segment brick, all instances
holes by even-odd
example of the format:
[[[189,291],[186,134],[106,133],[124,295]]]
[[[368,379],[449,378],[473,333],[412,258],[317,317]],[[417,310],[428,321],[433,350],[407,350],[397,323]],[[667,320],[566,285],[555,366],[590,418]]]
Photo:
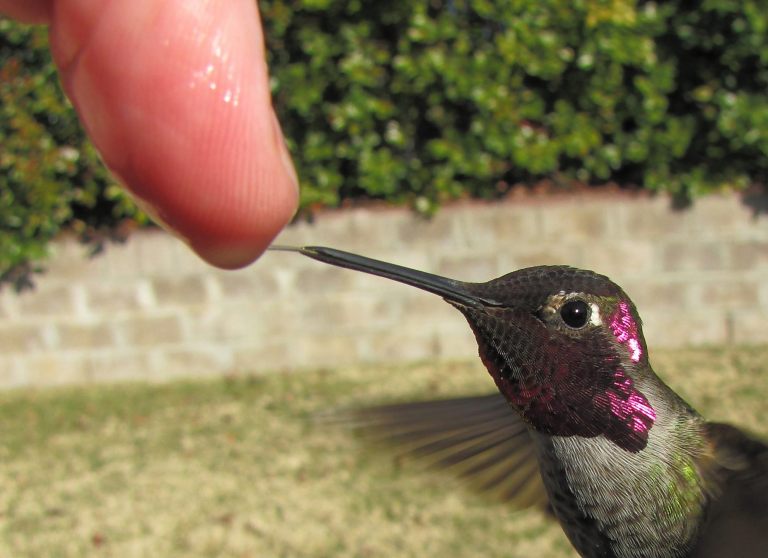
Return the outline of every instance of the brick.
[[[500,255],[500,275],[519,269],[540,265],[567,265],[584,268],[585,250],[584,244],[575,242],[560,243],[529,241],[510,246],[509,250]]]
[[[366,293],[356,294],[349,294],[344,297],[345,304],[349,306],[351,312],[360,317],[369,329],[375,330],[397,328],[402,319],[404,314],[411,311],[410,300],[424,293],[415,292],[412,296],[395,299],[388,297],[374,297]],[[408,289],[407,285],[401,287]]]
[[[636,305],[642,318],[645,311],[659,310],[660,311],[675,312],[691,306],[699,300],[692,296],[690,285],[685,281],[660,280],[658,277],[646,277],[619,283]]]
[[[276,339],[262,340],[258,343],[250,345],[234,346],[233,353],[232,371],[236,373],[261,373],[295,369],[303,366],[307,367],[306,359],[294,349],[294,343],[289,339],[284,337]]]
[[[297,366],[307,368],[316,368],[333,367],[358,361],[357,355],[356,344],[360,338],[360,334],[352,335],[340,335],[336,333],[312,335],[294,339],[290,346],[290,350],[295,353],[294,358]]]
[[[690,242],[676,242],[665,245],[662,249],[662,268],[666,271],[707,271],[720,270],[726,268],[726,261],[722,247],[714,242],[701,243],[692,241]]]
[[[764,270],[768,269],[768,238],[761,240],[752,240],[732,243],[726,246],[727,254],[727,260],[731,269],[742,271],[759,270]]]
[[[50,344],[46,338],[43,325],[7,322],[4,324],[0,324],[0,354],[4,355],[11,354],[32,353],[42,351],[50,348]]]
[[[141,307],[139,291],[138,285],[134,282],[123,282],[119,283],[109,282],[89,283],[86,290],[86,304],[90,312],[96,315],[127,311],[136,311]]]
[[[329,293],[340,292],[351,287],[357,279],[356,272],[317,262],[310,267],[303,269],[296,274],[295,287],[299,293],[314,292],[327,292]]]
[[[115,344],[115,337],[112,324],[108,322],[85,323],[67,322],[55,324],[58,346],[63,349],[97,349],[111,346]]]
[[[212,307],[189,309],[178,317],[183,323],[183,331],[187,332],[189,339],[226,344],[244,341],[247,342],[272,335],[294,335],[304,327],[308,320],[326,318],[313,316],[306,312],[300,313],[302,307],[279,300],[264,300],[256,299],[244,301],[234,301],[226,299]]]
[[[733,313],[731,323],[732,330],[731,333],[733,342],[737,344],[768,343],[768,310],[762,308],[757,309],[743,309]]]
[[[478,202],[471,205],[471,212],[466,206],[449,207],[442,210],[438,215],[449,221],[451,225],[449,235],[446,239],[445,247],[448,252],[460,251],[476,251],[480,254],[495,250],[499,238],[497,232],[491,224],[497,221],[504,223],[504,219],[500,218],[501,212],[497,204],[483,203]],[[447,232],[446,225],[442,225]],[[512,207],[508,203],[506,207]],[[410,240],[407,246],[411,246]]]
[[[21,292],[18,296],[17,303],[19,314],[26,317],[35,316],[60,316],[65,315],[72,316],[75,312],[75,307],[71,289],[65,285],[56,286],[44,285],[42,284],[34,290]]]
[[[277,244],[306,245],[322,245],[355,252],[365,252],[383,247],[389,247],[398,240],[398,232],[402,224],[416,218],[413,213],[405,210],[382,207],[374,208],[359,208],[348,210],[328,210],[319,212],[313,223],[301,223],[284,231],[278,238]]]
[[[312,243],[338,248],[366,255],[371,255],[382,250],[386,250],[402,246],[402,228],[421,218],[411,212],[392,208],[379,208],[371,211],[359,210],[352,210],[346,218],[349,222],[349,226],[345,232],[329,236],[324,226],[320,226],[316,240],[321,241]],[[409,239],[413,241],[418,239]]]
[[[477,218],[473,219],[474,225],[470,233],[485,229],[491,231],[493,239],[489,241],[490,245],[503,250],[507,245],[519,242],[521,238],[539,237],[541,233],[541,210],[538,205],[530,204],[519,206],[509,203],[494,204],[494,210],[490,211],[486,222],[477,222]],[[486,216],[482,214],[481,218]]]
[[[19,315],[18,312],[16,303],[18,295],[12,293],[10,288],[0,289],[0,320],[9,320]]]
[[[220,347],[186,347],[163,350],[160,354],[163,371],[163,380],[182,377],[207,377],[219,375],[224,371],[231,370],[233,362],[231,349]]]
[[[607,239],[602,241],[592,249],[584,250],[582,265],[599,273],[607,275],[612,278],[623,275],[628,276],[634,276],[653,273],[656,267],[656,249],[653,243],[633,240],[614,241]]]
[[[468,327],[465,318],[455,309],[437,296],[426,293],[419,293],[402,303],[402,311],[397,320],[396,327],[400,330],[406,329],[416,331],[436,332],[450,330],[450,331],[463,330]]]
[[[634,203],[623,204],[621,213],[623,217],[620,221],[623,229],[621,236],[630,238],[665,239],[687,237],[690,227],[689,228],[690,213],[685,210],[676,210],[672,208],[670,199],[665,196],[657,196],[653,198],[638,200]]]
[[[18,295],[7,290],[0,295],[0,385],[61,383],[68,381],[110,381],[228,373],[240,370],[263,372],[380,361],[389,362],[439,358],[475,358],[477,348],[464,318],[438,297],[388,280],[319,263],[296,254],[268,254],[252,267],[231,273],[212,269],[193,255],[186,246],[162,232],[140,231],[128,244],[108,247],[105,255],[88,260],[79,245],[70,239],[57,244],[52,271],[39,279],[37,291]],[[768,217],[751,218],[738,196],[705,198],[688,211],[671,211],[668,198],[589,197],[518,199],[498,204],[464,203],[445,207],[433,220],[423,220],[407,210],[372,208],[321,212],[313,223],[299,223],[283,232],[279,241],[294,244],[326,244],[391,262],[460,279],[484,281],[522,267],[543,264],[568,264],[604,272],[623,286],[638,305],[651,347],[724,342],[767,342],[768,291],[762,277],[768,269]]]
[[[607,237],[611,233],[612,205],[602,203],[594,204],[584,203],[580,198],[567,201],[558,201],[542,206],[541,211],[542,222],[541,231],[542,238],[560,240],[567,239],[571,241],[578,239],[588,239],[592,240]]]
[[[29,385],[29,379],[21,358],[14,358],[0,357],[0,388],[15,388]]]
[[[117,332],[118,342],[126,346],[157,346],[170,343],[176,343],[182,341],[182,333],[178,318],[172,314],[162,316],[137,316],[130,318],[122,319],[117,322]]]
[[[153,279],[152,284],[156,300],[159,306],[186,306],[203,305],[208,302],[208,293],[206,287],[204,277],[195,275],[196,276],[168,277],[161,277]]]
[[[80,243],[73,237],[65,235],[50,245],[51,251],[51,256],[46,263],[46,276],[55,277],[60,280],[65,280],[78,279],[84,276],[84,271],[90,264],[93,260],[88,257],[88,248]]]
[[[322,297],[309,297],[297,304],[297,312],[301,320],[302,330],[309,332],[326,332],[331,326],[335,331],[346,332],[353,332],[362,329],[378,329],[388,326],[397,326],[397,322],[402,312],[402,302],[399,298],[389,301],[385,298],[370,296],[338,293]]]
[[[389,334],[379,334],[373,335],[362,333],[356,336],[354,342],[356,346],[354,353],[363,361],[386,363],[404,362],[425,360],[437,357],[439,353],[439,344],[436,336],[420,333],[402,335],[400,331]]]
[[[758,284],[753,281],[719,281],[700,286],[698,300],[701,308],[705,310],[714,306],[721,308],[751,308],[758,304],[759,298],[759,293]]]
[[[449,214],[441,212],[431,218],[425,218],[414,215],[409,219],[399,223],[399,228],[393,233],[395,239],[412,250],[422,246],[432,250],[457,246],[458,230]]]
[[[70,269],[70,275],[72,279],[76,278],[80,279],[96,277],[114,279],[123,281],[136,279],[144,273],[141,267],[151,265],[149,261],[142,262],[142,255],[138,249],[138,245],[143,242],[146,235],[151,234],[150,231],[142,231],[131,236],[131,240],[123,244],[109,244],[104,251],[93,257],[82,256],[75,260],[77,267]]]
[[[710,311],[700,313],[684,312],[677,312],[666,310],[651,311],[643,313],[641,308],[641,315],[643,319],[645,337],[649,347],[678,347],[689,345],[721,344],[729,341],[729,332],[730,326],[728,312],[714,309]]]
[[[38,354],[30,355],[24,359],[28,383],[33,386],[52,386],[85,383],[91,378],[91,369],[85,354]]]
[[[145,381],[162,379],[152,365],[150,354],[146,351],[136,350],[89,351],[86,356],[89,373],[88,381],[101,383],[105,382],[132,381],[141,380]]]
[[[754,226],[751,222],[751,211],[737,196],[729,195],[715,195],[695,199],[692,206],[688,211],[688,230],[698,238],[705,237],[711,237],[722,241],[723,238],[738,236]]]
[[[182,276],[195,276],[207,273],[210,268],[202,259],[195,255],[189,247],[163,230],[155,229],[130,240],[127,244],[135,252],[131,255],[136,258],[138,276],[144,277],[167,277],[172,279]]]
[[[274,244],[294,246],[302,246],[316,244],[316,240],[311,237],[316,228],[311,224],[306,221],[302,220],[291,223],[284,229],[280,233],[274,240]]]
[[[436,273],[451,278],[463,281],[476,282],[483,282],[494,278],[500,275],[497,259],[494,255],[469,255],[461,256],[449,254],[440,258]]]
[[[439,335],[437,338],[437,357],[444,359],[470,359],[478,357],[478,347],[474,336],[468,326],[465,326],[465,331],[452,333],[447,332]]]
[[[225,272],[220,272],[215,275],[215,280],[219,283],[222,296],[226,298],[271,297],[277,295],[279,291],[279,287],[278,282],[274,274],[270,273],[266,270],[252,268],[252,269],[241,270]]]

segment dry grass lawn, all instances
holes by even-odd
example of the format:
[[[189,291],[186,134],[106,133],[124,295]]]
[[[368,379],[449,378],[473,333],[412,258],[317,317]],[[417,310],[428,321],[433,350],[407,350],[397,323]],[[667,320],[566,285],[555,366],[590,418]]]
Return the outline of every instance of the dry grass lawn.
[[[0,556],[27,557],[439,557],[571,557],[575,555],[558,527],[538,512],[512,510],[486,496],[475,495],[450,476],[403,464],[382,448],[368,449],[346,430],[313,420],[317,413],[389,401],[485,392],[493,388],[487,374],[475,362],[401,367],[375,367],[158,385],[124,385],[57,390],[7,392],[0,396]],[[767,347],[654,352],[655,367],[674,388],[710,418],[735,422],[767,437],[768,398]]]

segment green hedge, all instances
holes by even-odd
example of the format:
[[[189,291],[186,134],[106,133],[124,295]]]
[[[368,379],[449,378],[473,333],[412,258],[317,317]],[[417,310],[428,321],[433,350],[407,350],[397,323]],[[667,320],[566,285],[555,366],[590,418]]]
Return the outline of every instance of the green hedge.
[[[321,0],[274,0],[261,3],[268,31],[277,106],[302,175],[305,203],[336,204],[345,198],[370,197],[409,203],[428,209],[446,199],[465,194],[490,198],[514,183],[557,174],[589,183],[611,181],[694,196],[726,184],[737,185],[763,178],[768,165],[768,20],[758,1],[649,2],[590,0],[491,1],[333,2]]]
[[[12,283],[18,288],[29,286],[30,272],[39,269],[39,263],[46,255],[49,241],[65,227],[73,229],[97,251],[105,239],[119,236],[118,224],[127,217],[144,220],[101,163],[92,145],[87,141],[74,112],[58,85],[55,68],[50,59],[46,29],[19,25],[0,17],[0,283]]]
[[[622,0],[450,1],[373,2],[314,0],[269,0],[260,2],[267,33],[275,102],[302,179],[302,206],[337,205],[349,199],[384,199],[430,213],[443,201],[465,195],[490,198],[503,194],[512,184],[554,176],[590,183],[614,182],[668,191],[684,198],[765,179],[768,166],[768,19],[757,0],[668,1],[660,3]],[[2,181],[0,196],[0,272],[41,256],[48,239],[64,225],[92,231],[121,218],[138,215],[115,187],[77,127],[72,111],[57,88],[41,30],[24,28],[5,21],[0,22],[0,129]]]

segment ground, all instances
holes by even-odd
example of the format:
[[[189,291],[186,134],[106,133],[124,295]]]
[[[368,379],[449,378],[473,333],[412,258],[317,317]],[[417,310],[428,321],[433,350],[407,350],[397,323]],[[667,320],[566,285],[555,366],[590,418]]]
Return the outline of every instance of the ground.
[[[0,395],[0,556],[29,557],[135,556],[200,557],[473,557],[576,556],[557,525],[537,511],[516,511],[486,495],[476,495],[448,474],[431,472],[401,461],[381,447],[369,448],[349,431],[321,419],[324,412],[378,403],[491,391],[494,387],[478,362],[425,364],[402,367],[360,366],[355,368],[155,385],[141,384],[7,392]],[[768,376],[764,367],[768,347],[661,351],[650,354],[657,370],[672,387],[709,418],[734,422],[768,438]]]

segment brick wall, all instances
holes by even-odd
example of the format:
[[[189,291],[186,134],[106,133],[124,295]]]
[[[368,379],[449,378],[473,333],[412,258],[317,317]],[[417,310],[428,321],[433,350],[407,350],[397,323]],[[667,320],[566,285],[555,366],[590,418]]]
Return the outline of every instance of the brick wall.
[[[54,257],[36,290],[18,295],[6,290],[0,293],[0,387],[140,379],[161,380],[177,377],[336,366],[358,362],[399,362],[435,358],[470,358],[477,354],[474,341],[462,316],[437,297],[386,280],[323,265],[295,254],[270,253],[244,271],[226,272],[206,267],[179,242],[158,230],[138,233],[126,245],[110,247],[104,255],[88,260],[77,243],[64,239],[56,244]],[[590,268],[608,275],[623,286],[641,310],[649,346],[768,342],[768,216],[756,215],[736,196],[711,197],[698,201],[690,211],[674,212],[667,199],[617,194],[516,199],[502,204],[461,204],[445,208],[429,222],[405,210],[376,208],[326,212],[313,223],[289,227],[278,240],[282,243],[328,245],[466,280],[486,280],[517,268],[544,263],[561,263]]]

